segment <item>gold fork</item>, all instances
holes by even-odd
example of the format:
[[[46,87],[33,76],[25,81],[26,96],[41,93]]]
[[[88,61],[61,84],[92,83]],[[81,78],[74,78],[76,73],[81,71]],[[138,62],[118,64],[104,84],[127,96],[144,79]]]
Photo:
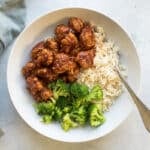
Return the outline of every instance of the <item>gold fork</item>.
[[[132,89],[129,85],[125,80],[118,69],[117,68],[113,69],[116,71],[119,77],[124,85],[128,91],[133,100],[136,105],[141,117],[143,121],[144,125],[148,132],[150,132],[150,109],[140,100]]]

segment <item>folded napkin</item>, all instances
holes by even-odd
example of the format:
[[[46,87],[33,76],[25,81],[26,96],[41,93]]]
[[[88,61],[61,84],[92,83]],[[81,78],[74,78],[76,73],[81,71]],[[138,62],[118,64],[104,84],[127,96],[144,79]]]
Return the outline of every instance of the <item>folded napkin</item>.
[[[25,21],[25,8],[24,1],[22,0],[0,0],[0,54],[8,47],[13,40],[20,32],[24,27]]]
[[[0,138],[3,134],[3,132],[0,128]]]
[[[0,0],[0,54],[2,58],[4,56],[2,55],[1,55],[4,50],[7,51],[7,49],[9,50],[8,46],[12,43],[15,38],[20,32],[24,27],[25,21],[25,10],[24,1],[22,0]],[[4,133],[1,128],[0,131],[0,138]],[[4,72],[2,72],[2,73],[4,76]],[[4,62],[0,62],[2,63]],[[1,67],[1,64],[0,65]]]

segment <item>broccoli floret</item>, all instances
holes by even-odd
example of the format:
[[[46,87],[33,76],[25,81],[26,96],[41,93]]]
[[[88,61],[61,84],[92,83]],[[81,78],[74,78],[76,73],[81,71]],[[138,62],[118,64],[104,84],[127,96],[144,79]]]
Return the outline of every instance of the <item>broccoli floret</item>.
[[[72,103],[73,107],[76,108],[77,108],[85,104],[86,102],[86,97],[82,97],[80,98],[75,98]]]
[[[96,101],[102,100],[103,96],[103,92],[100,86],[98,85],[97,85],[93,87],[90,92],[88,96],[87,94],[87,98],[86,96],[87,101],[97,100]]]
[[[66,114],[66,113],[70,113],[71,111],[71,107],[68,106],[67,108],[67,106],[62,109],[57,107],[55,109],[54,120],[59,121],[61,120],[62,116]]]
[[[81,125],[82,125],[86,124],[87,120],[87,106],[83,106],[85,105],[81,106],[78,108],[74,109],[71,113],[71,118],[76,122]]]
[[[72,109],[72,107],[71,106],[67,106],[62,109],[62,110],[64,114],[66,113],[70,113]]]
[[[72,107],[71,105],[72,105],[70,100],[68,96],[67,98],[65,97],[60,96],[57,101],[56,104],[56,105],[60,110],[62,114],[65,114],[71,111]]]
[[[56,104],[50,101],[48,102],[43,102],[35,104],[35,108],[37,113],[42,116],[42,122],[46,123],[47,124],[51,122],[54,114],[55,105]]]
[[[86,85],[77,83],[73,83],[70,88],[70,91],[72,95],[78,98],[78,97],[82,97],[87,95],[89,92],[88,87]]]
[[[64,115],[61,122],[61,127],[66,131],[67,131],[71,128],[77,127],[79,125],[77,123],[72,120],[69,113],[68,113]]]
[[[35,104],[35,108],[37,113],[40,115],[53,115],[54,113],[55,103],[54,103],[50,101],[48,102],[43,102]]]
[[[57,107],[55,107],[54,119],[57,121],[60,121],[62,117],[63,113],[61,109]]]
[[[70,130],[69,129],[84,125],[89,121],[91,127],[96,127],[104,123],[105,119],[103,115],[101,105],[96,103],[95,101],[100,101],[103,97],[103,93],[99,85],[94,86],[90,91],[86,85],[77,83],[69,84],[66,83],[59,79],[55,82],[51,82],[48,86],[53,92],[53,97],[51,97],[51,101],[38,103],[35,106],[37,112],[42,118],[42,122],[46,123],[50,123],[53,120],[58,121],[61,123],[61,127],[66,131]]]
[[[65,98],[67,97],[60,96],[56,102],[56,106],[62,109],[67,106],[70,105],[71,105],[71,100],[70,102],[69,97]]]
[[[48,88],[53,89],[55,88],[56,82],[57,81],[54,81],[48,84]]]
[[[102,110],[101,105],[97,104],[91,104],[89,110],[89,120],[90,124],[92,127],[96,127],[101,125],[105,122],[105,118],[102,113]]]
[[[58,96],[64,96],[65,97],[69,96],[69,84],[67,84],[64,82],[63,81],[63,80],[58,79],[55,83],[53,82],[48,85],[49,88],[52,89],[53,93],[54,100],[55,98],[56,100],[60,97]]]
[[[43,115],[42,118],[42,122],[46,123],[44,124],[49,124],[52,120],[52,115]]]

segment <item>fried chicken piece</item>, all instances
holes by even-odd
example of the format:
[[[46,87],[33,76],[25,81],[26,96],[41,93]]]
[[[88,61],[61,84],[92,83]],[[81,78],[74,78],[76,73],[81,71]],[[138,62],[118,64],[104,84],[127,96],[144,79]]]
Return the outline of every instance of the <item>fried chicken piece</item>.
[[[74,73],[75,74],[68,74],[67,79],[69,82],[73,82],[77,80],[78,75],[79,71],[77,68]]]
[[[73,82],[73,81],[77,80],[78,75],[79,71],[79,68],[77,64],[75,63],[77,62],[71,61],[68,62],[69,66],[67,74],[67,78],[69,82]]]
[[[74,56],[70,56],[69,58],[69,62],[70,61],[76,62],[76,57]]]
[[[27,87],[29,90],[31,94],[35,99],[35,100],[39,102],[44,101],[48,101],[52,95],[53,95],[51,90],[46,87],[45,88],[43,84],[37,77],[33,76],[31,76],[26,79],[27,83]]]
[[[61,51],[62,51],[66,53],[68,53],[73,49],[78,47],[78,41],[77,37],[72,33],[70,32],[66,35],[65,36],[61,41],[60,43]]]
[[[71,50],[69,54],[73,57],[76,57],[77,55],[81,50],[81,48],[80,47],[76,47],[78,48],[73,48],[75,49]]]
[[[45,48],[46,48],[53,51],[57,52],[58,50],[58,45],[57,41],[53,38],[48,38],[45,42],[44,44]]]
[[[50,100],[50,99],[53,95],[52,91],[49,89],[45,87],[45,89],[44,87],[40,93],[40,95],[42,99],[42,101],[46,101]]]
[[[26,64],[22,69],[22,73],[24,76],[26,78],[32,74],[33,74],[34,70],[35,70],[36,66],[34,62],[31,61],[27,63]]]
[[[83,47],[84,49],[88,49],[87,50],[95,47],[95,38],[94,33],[92,27],[88,26],[87,26],[83,28],[81,33],[80,36],[80,43],[81,47]]]
[[[52,64],[53,60],[53,52],[49,50],[44,48],[45,49],[42,49],[38,48],[40,49],[36,48],[38,49],[33,49],[31,53],[32,60],[33,60],[36,65],[36,66],[40,67],[41,66],[50,66]]]
[[[75,17],[73,17],[69,19],[68,24],[75,32],[80,33],[82,30],[84,26],[84,21],[82,19]]]
[[[67,26],[63,24],[60,24],[59,26],[58,24],[55,30],[55,33],[57,41],[59,41],[65,37],[65,35],[69,33],[70,32],[70,28]]]
[[[68,62],[69,60],[69,56],[67,54],[61,53],[59,53],[55,55],[55,61],[53,62],[52,71],[53,69],[54,73],[59,74],[63,73],[67,71],[69,66]]]
[[[70,74],[74,74],[76,68],[78,68],[78,65],[76,64],[77,63],[71,60],[69,60],[68,63],[68,69],[67,73]]]
[[[76,60],[81,67],[85,69],[90,68],[88,67],[92,67],[93,63],[93,61],[95,54],[95,50],[93,49],[91,50],[83,51],[79,52],[76,58]]]
[[[36,50],[39,49],[44,49],[45,48],[44,45],[45,44],[44,41],[42,41],[38,43],[32,48],[32,51],[36,49]]]
[[[43,79],[44,82],[48,83],[57,79],[57,74],[54,73],[54,71],[53,73],[51,69],[47,68],[40,68],[35,71],[36,76],[41,77],[39,78]]]
[[[59,78],[60,78],[65,82],[74,82],[77,78],[79,72],[79,68],[77,64],[76,65],[76,61],[75,63],[72,58],[68,61],[68,68],[66,72],[61,74],[59,74]]]

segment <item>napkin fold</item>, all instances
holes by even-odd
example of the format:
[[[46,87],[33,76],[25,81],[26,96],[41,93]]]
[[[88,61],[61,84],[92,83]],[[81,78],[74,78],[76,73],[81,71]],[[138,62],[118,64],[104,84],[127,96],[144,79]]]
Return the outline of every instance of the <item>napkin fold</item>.
[[[8,47],[13,41],[16,37],[21,31],[24,27],[25,23],[25,8],[24,1],[22,0],[0,0],[0,52],[1,57],[4,57],[4,55],[2,55],[1,56],[2,52],[7,51]],[[0,127],[0,138],[4,133]],[[1,63],[0,65],[1,67]]]
[[[0,138],[3,134],[3,132],[0,128]]]
[[[25,8],[24,1],[22,0],[0,0],[0,54],[9,46],[14,39],[21,31],[24,27],[25,23]]]

